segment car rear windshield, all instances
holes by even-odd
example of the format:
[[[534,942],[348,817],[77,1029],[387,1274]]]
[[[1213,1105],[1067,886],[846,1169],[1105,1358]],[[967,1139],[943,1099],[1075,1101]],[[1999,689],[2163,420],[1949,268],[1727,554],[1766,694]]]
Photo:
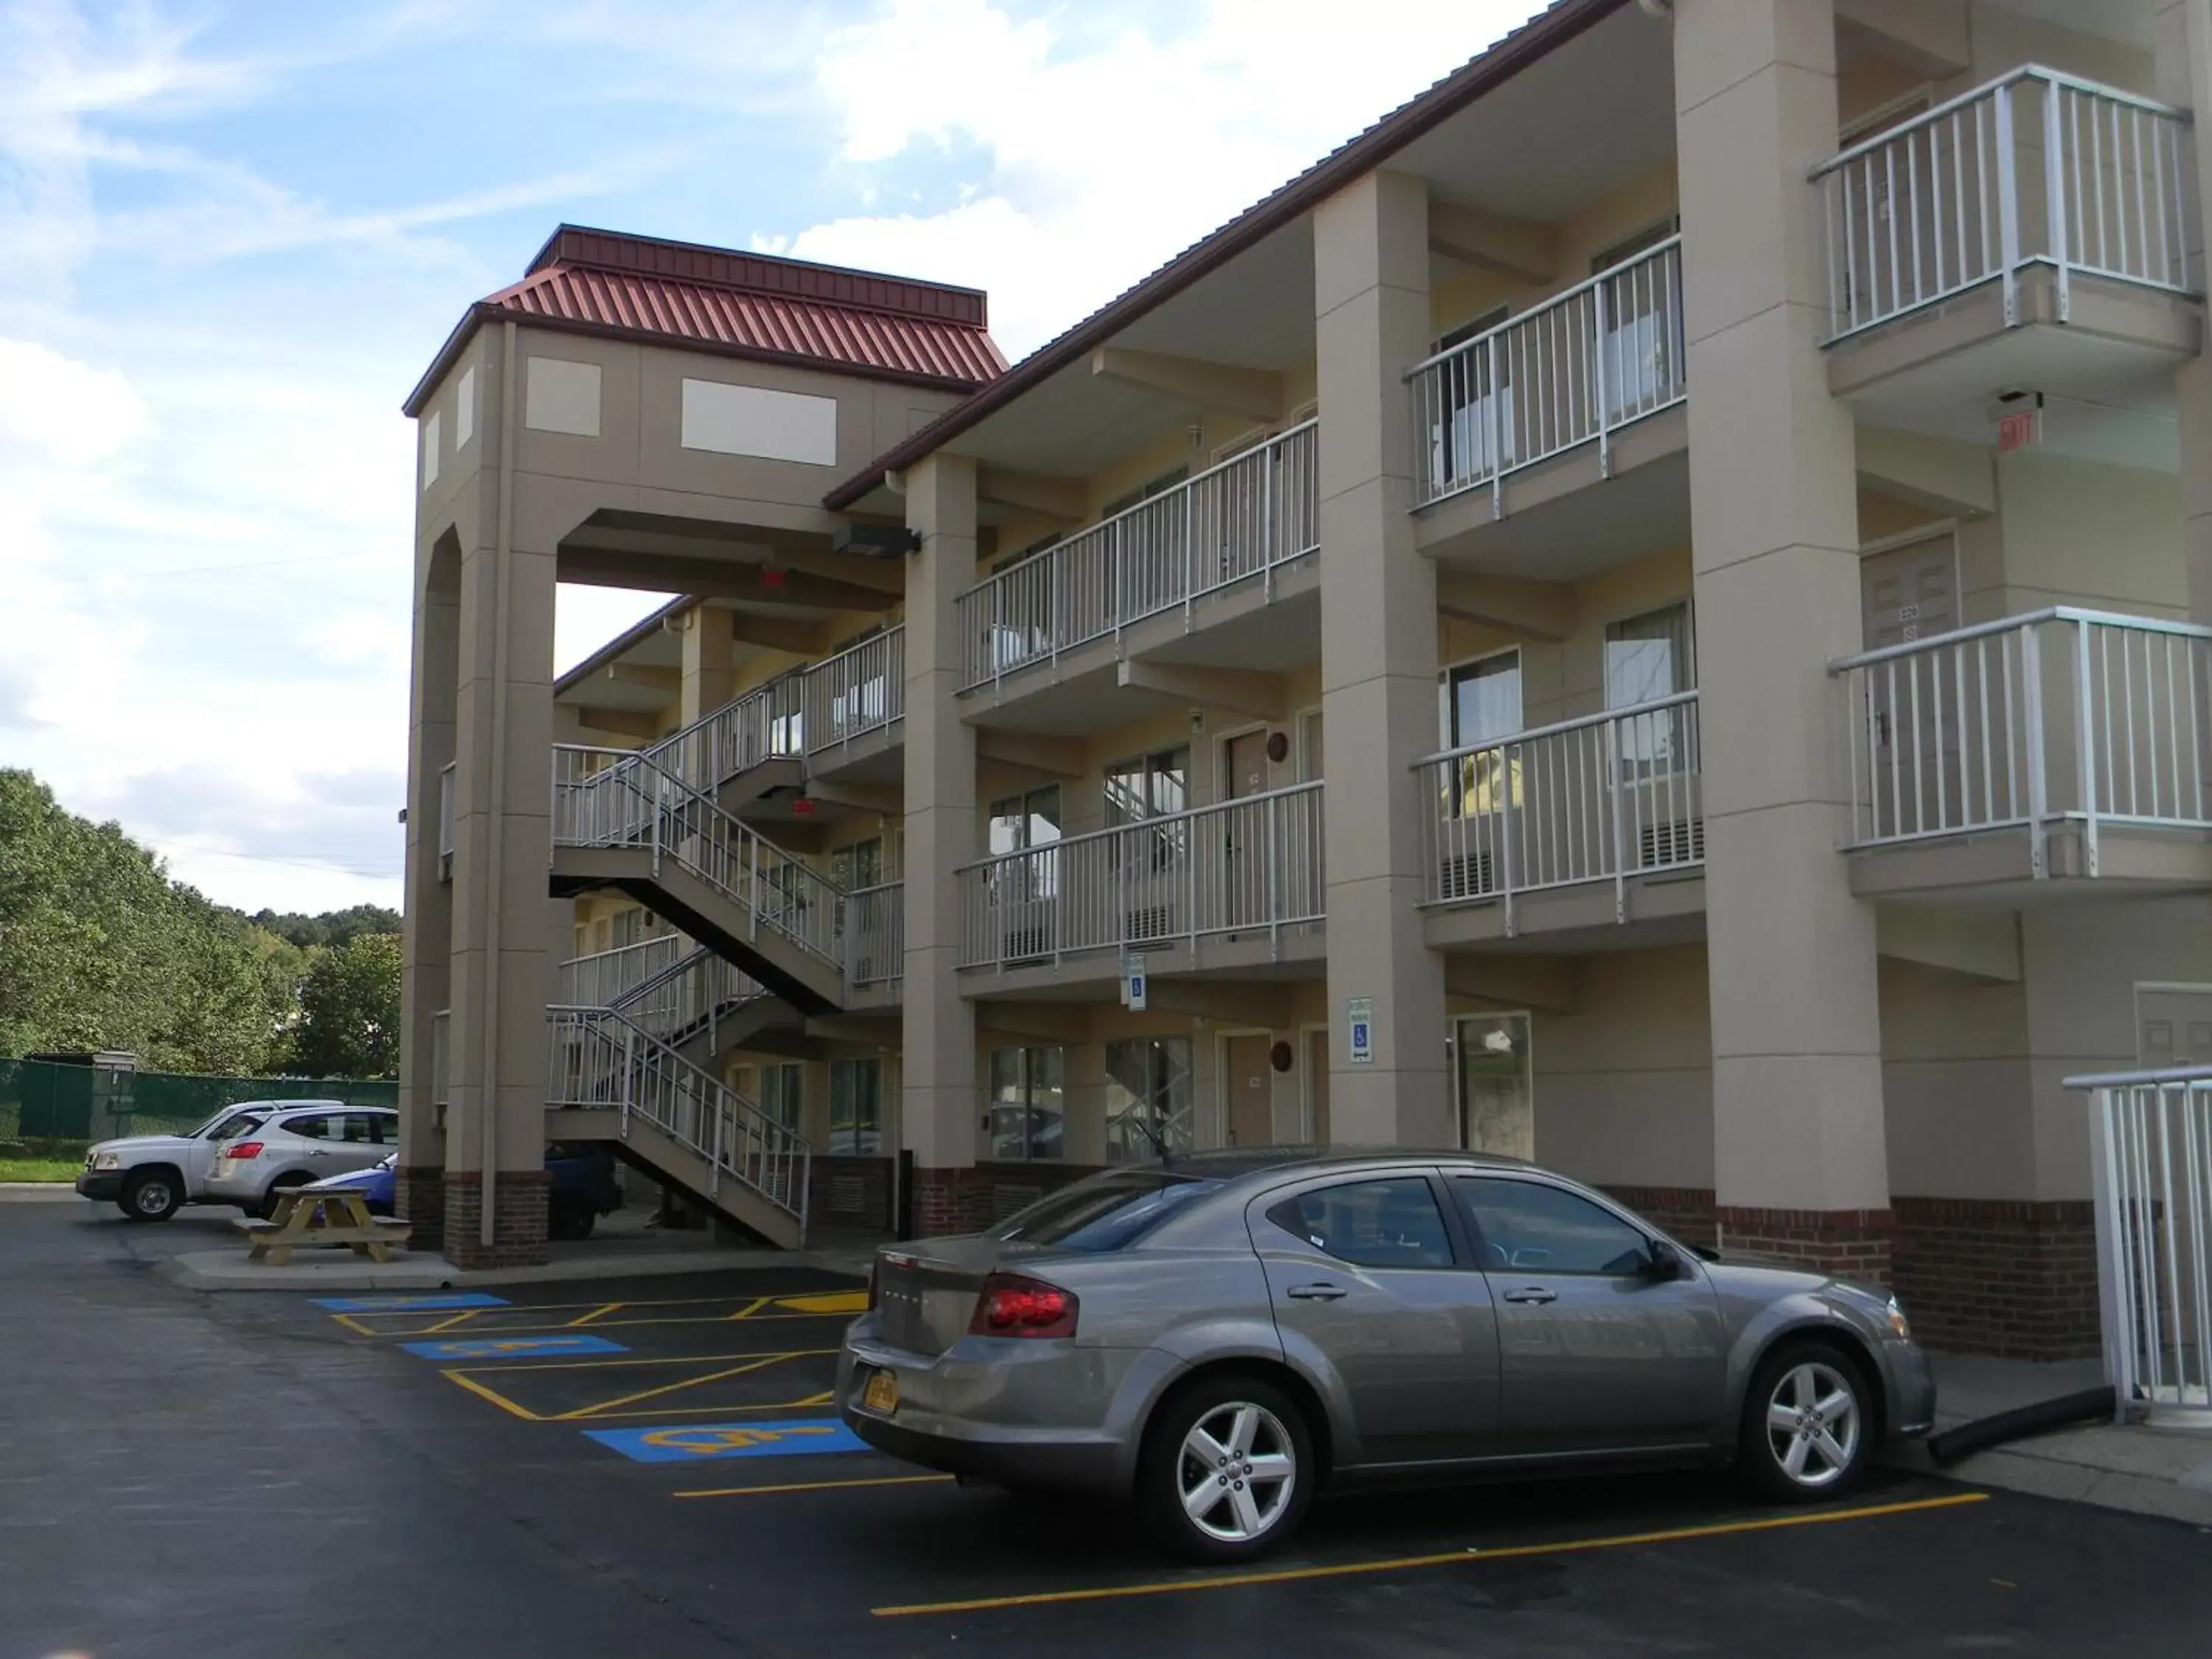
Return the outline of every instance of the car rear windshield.
[[[1222,1187],[1222,1182],[1175,1176],[1163,1171],[1134,1171],[1092,1184],[1087,1182],[1042,1199],[991,1230],[993,1237],[1086,1252],[1109,1252],[1130,1247],[1193,1200]]]

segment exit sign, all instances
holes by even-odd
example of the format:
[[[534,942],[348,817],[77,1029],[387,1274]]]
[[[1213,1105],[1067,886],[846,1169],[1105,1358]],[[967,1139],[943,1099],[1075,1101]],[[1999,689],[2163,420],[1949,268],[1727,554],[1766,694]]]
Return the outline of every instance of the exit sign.
[[[1998,448],[2002,453],[2037,444],[2039,441],[2040,410],[2031,407],[2000,416],[1998,430]]]

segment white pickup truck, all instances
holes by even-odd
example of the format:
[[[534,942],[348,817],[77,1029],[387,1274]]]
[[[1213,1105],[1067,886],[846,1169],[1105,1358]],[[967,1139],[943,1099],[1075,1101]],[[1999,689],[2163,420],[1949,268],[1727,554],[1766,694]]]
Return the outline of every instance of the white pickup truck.
[[[322,1099],[241,1101],[225,1106],[189,1133],[133,1136],[100,1142],[89,1148],[76,1189],[89,1200],[115,1202],[126,1218],[136,1222],[168,1220],[183,1204],[215,1200],[206,1198],[206,1182],[221,1145],[258,1126],[275,1111],[343,1107],[344,1102]]]

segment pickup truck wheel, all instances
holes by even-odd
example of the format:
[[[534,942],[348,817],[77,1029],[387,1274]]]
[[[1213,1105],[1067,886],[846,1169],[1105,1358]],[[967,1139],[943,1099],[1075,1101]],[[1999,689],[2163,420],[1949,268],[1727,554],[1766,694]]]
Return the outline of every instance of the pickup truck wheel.
[[[550,1237],[556,1241],[574,1242],[588,1238],[595,1226],[596,1212],[589,1200],[578,1197],[564,1196],[554,1199],[549,1206],[548,1228]]]
[[[167,1170],[155,1170],[135,1174],[128,1181],[118,1205],[125,1217],[134,1222],[161,1222],[171,1218],[181,1203],[182,1193],[177,1178]]]

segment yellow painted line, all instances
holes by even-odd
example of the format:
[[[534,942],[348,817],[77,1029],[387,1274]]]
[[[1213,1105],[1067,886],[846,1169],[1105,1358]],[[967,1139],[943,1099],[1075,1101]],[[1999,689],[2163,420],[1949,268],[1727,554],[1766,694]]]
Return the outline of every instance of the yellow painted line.
[[[688,1364],[705,1364],[753,1359],[782,1359],[836,1355],[841,1349],[827,1348],[698,1355],[666,1355],[562,1360],[523,1361],[500,1364],[497,1369],[508,1375],[580,1369],[598,1370]]]
[[[605,1315],[617,1310],[628,1304],[622,1302],[610,1302],[595,1307],[580,1316],[567,1322],[567,1328],[580,1328],[589,1324]]]
[[[592,1416],[712,1382],[757,1371],[775,1362],[772,1358],[750,1359],[740,1364],[644,1389],[594,1405],[556,1413],[550,1421],[568,1421]]]
[[[337,1313],[330,1316],[335,1322],[364,1336],[374,1337],[384,1334],[363,1326],[353,1315]]]
[[[988,1611],[1024,1607],[1138,1597],[1347,1577],[1647,1546],[1945,1510],[1986,1501],[1988,1493],[1972,1492],[1833,1511],[1790,1515],[1586,1539],[1492,1548],[1477,1547],[1389,1559],[929,1603],[881,1607],[872,1609],[876,1617],[895,1617]]]
[[[412,1334],[425,1336],[443,1334],[472,1320],[477,1315],[488,1310],[482,1308],[471,1308],[453,1314],[427,1327]]]
[[[805,1314],[826,1315],[866,1312],[867,1306],[867,1292],[863,1290],[775,1298],[778,1306]]]
[[[775,1299],[764,1297],[734,1314],[720,1313],[656,1317],[606,1316],[599,1308],[581,1318],[531,1323],[497,1323],[487,1328],[501,1334],[543,1334],[572,1329],[588,1320],[595,1329],[735,1322],[757,1323],[823,1318],[823,1314],[761,1311],[761,1306]],[[378,1330],[354,1323],[349,1327],[363,1335],[383,1340],[414,1340],[429,1336],[444,1328],[442,1323]],[[526,1308],[470,1310],[477,1316],[528,1313],[535,1310]],[[627,1302],[613,1306],[624,1309],[649,1305]],[[331,1315],[332,1319],[350,1322],[352,1316]]]
[[[924,1474],[848,1479],[705,1490],[679,1491],[671,1495],[680,1499],[714,1498],[754,1495],[787,1494],[831,1490],[952,1483],[956,1478],[949,1474]]]
[[[477,1382],[460,1370],[450,1369],[441,1371],[445,1377],[512,1415],[526,1421],[544,1421],[542,1418],[504,1397],[496,1391]]]

